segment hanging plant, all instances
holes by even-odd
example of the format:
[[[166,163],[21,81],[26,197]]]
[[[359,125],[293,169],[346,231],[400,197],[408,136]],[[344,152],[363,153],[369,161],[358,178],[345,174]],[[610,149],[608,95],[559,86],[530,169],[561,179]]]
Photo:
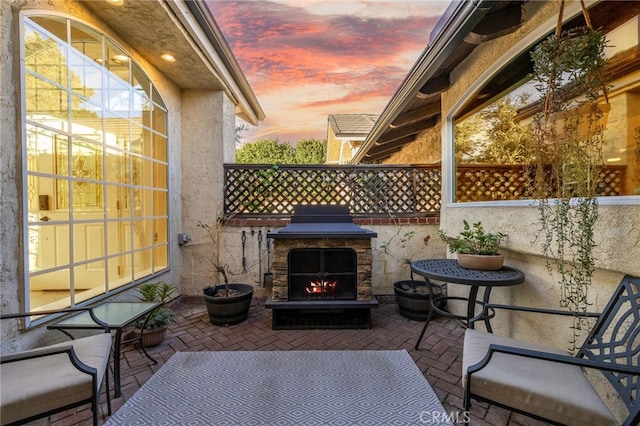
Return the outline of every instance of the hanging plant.
[[[594,228],[598,218],[598,205],[597,198],[603,164],[602,149],[609,105],[605,77],[606,58],[604,51],[606,40],[603,34],[592,27],[584,4],[581,0],[586,26],[562,31],[563,0],[561,4],[556,32],[536,46],[532,53],[534,65],[532,78],[543,97],[543,106],[533,121],[534,140],[532,154],[535,195],[538,200],[543,252],[547,259],[547,266],[551,273],[557,272],[561,289],[561,306],[576,312],[586,312],[589,305],[588,290],[595,267],[594,246]],[[575,315],[570,349],[574,350],[586,317]]]

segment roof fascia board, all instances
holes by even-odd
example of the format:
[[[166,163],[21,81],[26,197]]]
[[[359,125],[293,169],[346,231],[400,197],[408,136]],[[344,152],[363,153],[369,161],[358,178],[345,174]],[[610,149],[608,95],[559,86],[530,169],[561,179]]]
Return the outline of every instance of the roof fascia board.
[[[497,2],[497,0],[476,0],[472,2],[466,1],[453,1],[435,28],[439,30],[430,44],[424,51],[386,107],[351,163],[358,163],[364,158],[367,151],[390,125],[408,103],[434,74],[447,58],[464,40],[471,31],[486,15]]]
[[[257,125],[259,121],[264,120],[265,115],[256,97],[225,39],[210,13],[205,3],[200,1],[178,0],[166,2],[204,54],[214,73],[218,76],[222,84],[225,88],[225,92],[239,109],[241,118],[253,125]]]

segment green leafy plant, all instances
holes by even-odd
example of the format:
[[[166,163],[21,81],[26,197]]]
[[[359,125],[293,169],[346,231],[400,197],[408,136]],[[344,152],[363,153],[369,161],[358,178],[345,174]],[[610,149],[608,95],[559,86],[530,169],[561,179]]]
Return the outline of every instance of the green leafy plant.
[[[142,320],[137,323],[138,328],[153,329],[169,325],[169,324],[175,313],[165,305],[172,300],[175,289],[175,287],[165,282],[157,282],[153,283],[150,282],[142,284],[136,288],[138,300],[146,302],[158,302],[163,304],[151,313],[146,321]]]
[[[471,226],[467,220],[463,220],[463,230],[458,237],[449,237],[443,230],[439,230],[438,236],[448,244],[449,249],[451,253],[473,254],[480,255],[494,255],[498,254],[498,250],[503,240],[507,238],[507,234],[501,233],[492,233],[486,232],[481,222],[476,222]]]
[[[532,125],[535,137],[530,155],[539,214],[540,231],[543,253],[546,257],[549,271],[559,273],[560,305],[576,313],[585,312],[589,305],[587,292],[595,266],[594,246],[594,229],[598,216],[598,194],[603,164],[602,155],[606,114],[609,107],[606,77],[606,57],[604,53],[607,42],[604,34],[592,28],[587,10],[582,3],[586,25],[566,30],[561,29],[564,0],[560,4],[560,9],[556,31],[536,47],[531,54],[534,64],[532,79],[542,94],[540,112],[535,115]],[[576,314],[572,327],[573,334],[569,350],[574,350],[586,318]]]

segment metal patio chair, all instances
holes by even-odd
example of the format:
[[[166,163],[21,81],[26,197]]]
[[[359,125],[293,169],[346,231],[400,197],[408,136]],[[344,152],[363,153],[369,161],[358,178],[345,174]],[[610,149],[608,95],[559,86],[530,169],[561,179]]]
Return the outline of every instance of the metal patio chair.
[[[598,319],[575,357],[564,351],[472,329],[466,329],[463,351],[463,363],[464,409],[469,410],[472,398],[506,408],[555,425],[631,426],[640,424],[640,278],[625,275],[602,313],[585,314]],[[604,403],[585,374],[585,369],[598,370],[605,376],[629,411],[625,420],[617,420]],[[491,308],[547,314],[575,315],[569,312],[491,304]]]
[[[108,415],[111,415],[111,404],[109,390],[108,370],[112,339],[108,327],[95,317],[90,307],[80,307],[59,310],[0,315],[0,319],[4,320],[49,314],[89,311],[92,318],[105,332],[61,343],[2,356],[0,362],[0,385],[1,425],[21,424],[75,407],[90,403],[93,414],[93,424],[98,426],[98,413],[100,393],[103,381],[106,385]]]

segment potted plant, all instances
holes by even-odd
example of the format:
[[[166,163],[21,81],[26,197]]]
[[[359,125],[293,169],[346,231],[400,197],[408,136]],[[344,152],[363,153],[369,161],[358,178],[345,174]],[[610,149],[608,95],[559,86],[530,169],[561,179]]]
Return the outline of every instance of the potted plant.
[[[426,281],[415,281],[411,275],[411,279],[398,281],[393,284],[395,299],[401,315],[412,320],[419,321],[425,321],[431,308],[431,301]],[[416,231],[409,231],[401,235],[399,226],[395,234],[388,240],[379,245],[380,250],[387,255],[409,266],[412,260],[408,255],[412,251],[407,249],[408,242],[416,236]],[[432,290],[435,297],[443,295],[444,289],[442,286],[433,284]],[[427,235],[422,240],[425,246],[429,241],[431,236]],[[446,302],[444,302],[438,308],[444,308]]]
[[[211,248],[205,260],[210,264],[212,275],[222,277],[223,283],[218,285],[208,286],[203,289],[203,296],[206,304],[210,322],[214,325],[231,325],[243,322],[248,316],[255,287],[249,284],[229,283],[228,275],[234,275],[227,264],[222,263],[220,259],[220,241],[222,227],[228,219],[223,215],[219,215],[213,225],[207,223],[199,222],[197,226],[206,232]]]
[[[138,300],[146,302],[158,302],[163,304],[151,312],[147,318],[135,324],[140,330],[142,345],[145,347],[151,347],[159,345],[165,338],[168,326],[174,315],[173,311],[167,307],[167,303],[171,300],[175,289],[172,285],[165,282],[150,282],[142,284],[136,288]]]
[[[486,232],[481,222],[476,222],[471,226],[467,220],[463,220],[463,231],[456,237],[450,237],[442,230],[439,231],[440,238],[448,244],[450,253],[457,253],[458,262],[463,268],[486,270],[497,270],[503,267],[504,256],[498,252],[501,242],[508,236],[503,233],[492,233]]]

